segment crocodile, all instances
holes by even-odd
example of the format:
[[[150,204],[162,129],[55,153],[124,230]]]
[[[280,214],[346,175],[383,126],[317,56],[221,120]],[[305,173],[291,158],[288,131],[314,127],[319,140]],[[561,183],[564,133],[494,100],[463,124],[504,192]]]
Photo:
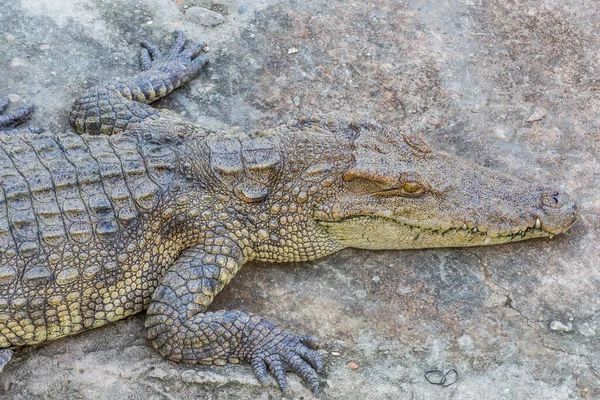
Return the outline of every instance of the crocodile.
[[[77,132],[51,133],[23,125],[34,111],[31,103],[7,114],[7,100],[0,103],[0,345],[3,363],[9,360],[10,348],[52,340],[101,326],[147,309],[145,324],[149,340],[162,356],[177,362],[221,365],[249,361],[260,383],[267,384],[272,374],[282,391],[287,391],[286,370],[294,371],[317,395],[322,368],[321,341],[312,335],[294,335],[258,315],[238,310],[206,310],[215,297],[248,261],[298,262],[320,258],[348,247],[368,249],[404,249],[492,245],[551,236],[568,230],[577,219],[577,203],[563,191],[535,184],[434,151],[418,136],[406,135],[369,120],[345,121],[307,116],[262,131],[212,131],[173,112],[148,105],[197,76],[208,62],[204,43],[190,41],[178,30],[173,45],[165,54],[148,41],[141,42],[141,71],[130,79],[92,87],[74,103],[69,120]]]

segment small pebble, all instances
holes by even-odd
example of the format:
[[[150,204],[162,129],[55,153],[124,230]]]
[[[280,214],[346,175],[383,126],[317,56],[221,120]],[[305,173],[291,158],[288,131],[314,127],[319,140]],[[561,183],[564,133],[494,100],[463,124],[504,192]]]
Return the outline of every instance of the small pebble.
[[[203,7],[195,6],[190,8],[186,12],[186,17],[192,21],[201,25],[205,27],[214,27],[222,24],[226,21],[223,15]]]
[[[530,123],[541,120],[545,117],[546,113],[545,109],[540,107],[536,107],[531,115],[528,117],[526,121]]]
[[[162,380],[164,380],[168,375],[169,374],[165,371],[159,368],[157,368],[152,371],[149,374],[150,377],[155,378]]]
[[[239,14],[243,14],[247,12],[249,8],[247,5],[241,5],[240,7],[239,5],[238,12]]]
[[[573,331],[573,325],[574,324],[570,323],[565,324],[560,321],[552,321],[550,324],[550,329],[557,332],[565,333],[569,333]]]
[[[348,366],[350,369],[355,370],[359,368],[358,364],[357,364],[353,362],[350,362],[349,361]]]
[[[7,40],[7,41],[11,41],[15,40],[15,36],[10,34],[6,34],[6,36],[5,36]]]
[[[300,94],[299,94],[295,96],[293,100],[294,104],[296,107],[300,106],[301,102],[302,95]]]
[[[299,50],[297,48],[293,47],[288,50],[288,54],[294,54],[299,52]]]
[[[26,64],[25,60],[21,58],[16,57],[12,59],[9,64],[11,67],[16,68],[24,66]]]
[[[380,282],[380,280],[381,280],[379,276],[375,275],[377,276],[373,276],[372,281],[376,283]]]
[[[47,44],[43,44],[39,46],[40,50],[48,50],[50,47],[51,46]]]
[[[341,353],[336,351],[332,351],[330,354],[335,357],[337,357],[341,356]]]
[[[8,94],[7,98],[8,97],[10,101],[11,102],[16,102],[20,100],[22,98],[17,94]]]

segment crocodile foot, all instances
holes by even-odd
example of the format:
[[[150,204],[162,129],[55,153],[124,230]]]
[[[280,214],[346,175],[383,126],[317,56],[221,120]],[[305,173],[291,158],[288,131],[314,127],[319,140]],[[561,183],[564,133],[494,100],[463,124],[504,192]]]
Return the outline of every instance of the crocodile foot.
[[[188,74],[195,75],[208,61],[208,57],[197,57],[204,49],[207,43],[203,42],[192,43],[186,45],[187,38],[183,31],[176,30],[176,39],[168,52],[164,54],[154,45],[147,41],[143,41],[140,43],[142,47],[140,54],[140,65],[142,70],[145,71],[162,64],[167,65],[175,63],[183,64],[186,68]]]
[[[245,358],[250,362],[259,382],[264,385],[268,383],[268,369],[273,374],[281,390],[286,394],[287,388],[286,370],[293,371],[303,378],[316,396],[318,395],[318,375],[323,369],[322,357],[316,350],[323,346],[322,340],[309,335],[297,336],[279,328],[268,321],[262,319],[253,330],[248,341],[248,346],[254,346]]]
[[[21,129],[14,127],[28,120],[33,112],[34,108],[34,104],[30,103],[23,106],[12,112],[4,113],[8,106],[9,102],[8,97],[0,101],[0,132],[7,134],[11,134],[27,132],[34,133],[40,133],[44,131],[44,128],[34,127],[30,127]]]

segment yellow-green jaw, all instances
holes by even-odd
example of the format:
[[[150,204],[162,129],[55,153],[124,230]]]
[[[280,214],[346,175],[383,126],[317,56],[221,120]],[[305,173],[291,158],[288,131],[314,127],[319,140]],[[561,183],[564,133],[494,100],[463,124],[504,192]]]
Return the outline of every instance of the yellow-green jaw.
[[[417,226],[382,217],[368,216],[358,216],[330,222],[320,221],[319,224],[330,237],[345,247],[351,247],[367,249],[411,249],[445,247],[463,247],[499,244],[524,240],[533,238],[552,237],[553,233],[545,231],[538,220],[524,230],[515,233],[495,234],[491,235],[476,228],[469,228],[465,225],[458,228],[441,229],[430,229]]]

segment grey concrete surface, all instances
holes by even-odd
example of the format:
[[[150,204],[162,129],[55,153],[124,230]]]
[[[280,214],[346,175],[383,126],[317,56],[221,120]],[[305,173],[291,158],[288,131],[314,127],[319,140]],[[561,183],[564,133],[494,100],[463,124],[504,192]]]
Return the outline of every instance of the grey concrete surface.
[[[91,85],[137,72],[138,41],[145,38],[166,45],[174,28],[184,29],[192,38],[209,41],[211,66],[200,78],[156,104],[182,113],[214,129],[237,125],[245,129],[265,127],[310,110],[340,118],[368,117],[403,131],[421,134],[437,149],[536,182],[552,183],[574,195],[580,204],[581,219],[571,231],[555,238],[487,248],[384,252],[348,250],[316,262],[281,265],[249,264],[218,297],[212,309],[235,308],[259,313],[293,332],[314,334],[328,342],[320,399],[600,399],[600,156],[600,3],[596,0],[381,0],[374,2],[347,0],[277,1],[200,0],[0,0],[0,95],[10,95],[17,106],[33,100],[38,106],[33,123],[52,131],[70,130],[67,119],[71,100]],[[216,367],[180,365],[167,362],[152,350],[144,336],[142,314],[109,326],[51,343],[21,349],[0,376],[0,397],[10,399],[185,399],[282,398],[275,384],[262,389],[247,365]],[[458,370],[458,381],[447,388],[428,383],[423,376],[428,369]],[[290,376],[290,398],[312,398],[296,376]]]

